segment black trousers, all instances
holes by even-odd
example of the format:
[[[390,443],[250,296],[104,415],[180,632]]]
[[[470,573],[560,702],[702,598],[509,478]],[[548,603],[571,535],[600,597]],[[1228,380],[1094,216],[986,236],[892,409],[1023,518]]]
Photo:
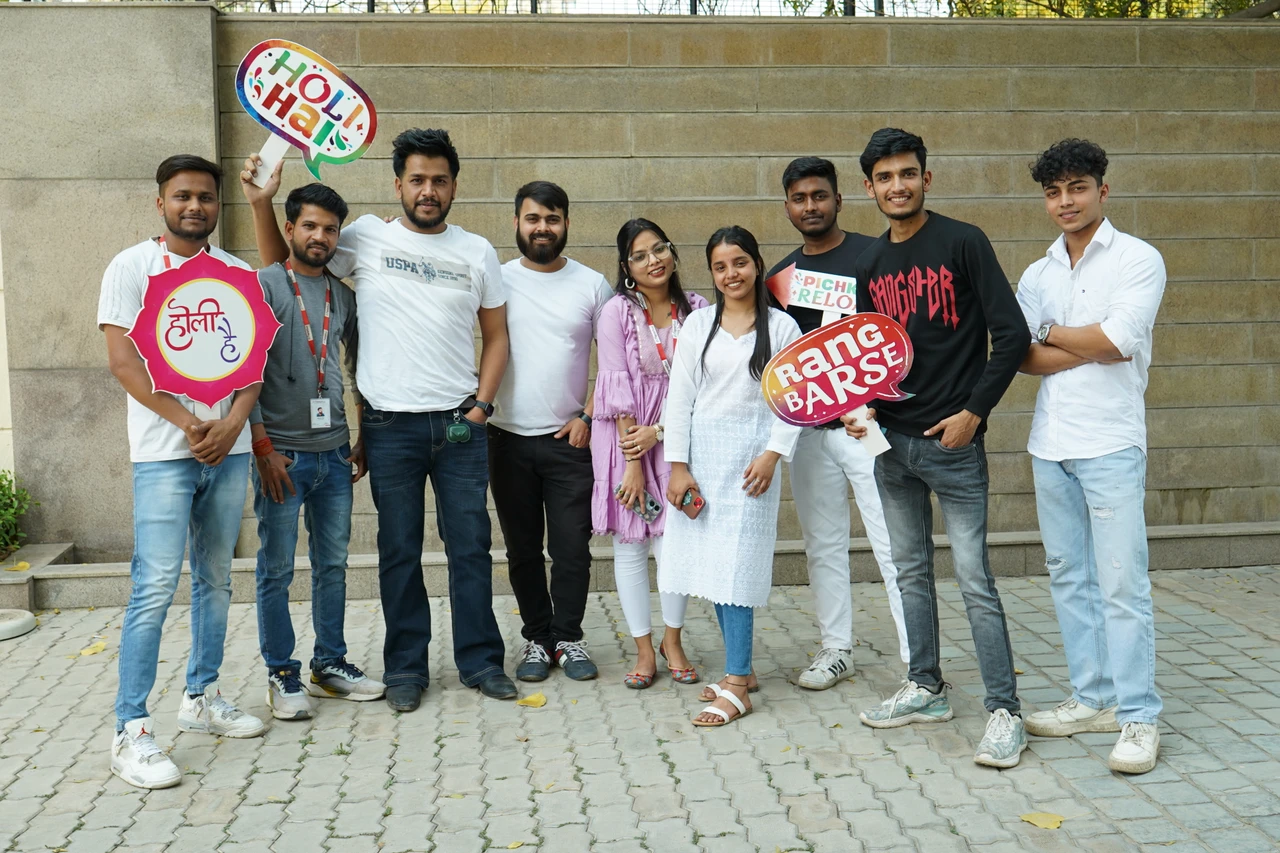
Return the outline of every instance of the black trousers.
[[[590,448],[574,448],[566,438],[556,439],[553,434],[525,437],[488,425],[490,484],[507,551],[510,581],[519,606],[525,639],[538,641],[553,651],[557,641],[581,641],[583,619],[590,580],[591,498],[594,480]],[[549,588],[543,548],[544,535],[552,563]]]

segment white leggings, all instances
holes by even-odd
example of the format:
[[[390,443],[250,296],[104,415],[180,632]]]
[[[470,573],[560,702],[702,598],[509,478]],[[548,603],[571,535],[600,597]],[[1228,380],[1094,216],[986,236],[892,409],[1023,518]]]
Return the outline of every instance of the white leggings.
[[[651,634],[650,590],[648,560],[651,547],[656,560],[661,560],[662,538],[656,537],[646,542],[636,543],[622,543],[616,534],[613,539],[615,580],[620,601],[632,637],[643,637]],[[665,592],[660,594],[663,623],[670,628],[682,628],[689,596]]]

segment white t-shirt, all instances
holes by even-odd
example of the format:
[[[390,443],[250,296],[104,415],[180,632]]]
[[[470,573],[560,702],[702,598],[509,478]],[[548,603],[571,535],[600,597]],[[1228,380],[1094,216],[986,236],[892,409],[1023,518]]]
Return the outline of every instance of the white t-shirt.
[[[337,253],[327,266],[334,275],[352,280],[357,299],[360,348],[357,370],[357,388],[372,407],[385,411],[422,412],[451,410],[476,391],[478,380],[474,335],[478,308],[497,308],[507,301],[497,254],[487,240],[452,224],[442,234],[428,235],[408,230],[398,219],[388,224],[378,217],[366,214],[341,231]]]
[[[584,410],[587,394],[590,350],[600,312],[614,294],[605,278],[598,272],[571,259],[558,272],[546,273],[527,269],[517,257],[500,268],[508,293],[507,323],[510,345],[509,361],[496,398],[494,415],[489,421],[499,428],[521,435],[532,436],[554,433]]]
[[[164,254],[156,241],[148,239],[119,253],[108,266],[103,277],[98,313],[98,326],[112,325],[130,329],[142,307],[149,276],[165,272]],[[137,463],[191,458],[190,445],[183,431],[128,395],[128,429],[131,461]],[[230,265],[251,270],[247,263],[216,247],[210,246],[209,251],[212,256]],[[248,453],[251,449],[251,431],[246,426],[231,449],[230,454]],[[222,418],[229,414],[233,397],[229,396],[213,407],[214,417]],[[190,411],[195,412],[197,404],[185,395],[175,395],[176,399]],[[169,252],[169,259],[174,268],[179,267],[189,259]]]

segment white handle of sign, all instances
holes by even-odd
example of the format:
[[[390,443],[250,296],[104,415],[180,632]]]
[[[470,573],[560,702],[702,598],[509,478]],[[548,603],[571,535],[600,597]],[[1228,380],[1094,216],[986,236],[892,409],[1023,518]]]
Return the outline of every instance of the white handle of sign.
[[[865,404],[849,413],[856,425],[868,428],[867,434],[859,440],[865,450],[873,457],[877,456],[890,449],[890,444],[876,421],[867,419],[868,408]]]
[[[217,419],[219,415],[215,409],[204,404],[193,400],[191,402],[192,410],[192,414],[201,421],[205,421]]]
[[[844,315],[838,311],[826,310],[828,311],[823,311],[821,324],[823,326],[829,325],[840,320]]]
[[[253,183],[260,188],[264,187],[278,164],[284,157],[291,146],[288,141],[272,133],[258,154],[262,162],[258,167],[253,179]]]

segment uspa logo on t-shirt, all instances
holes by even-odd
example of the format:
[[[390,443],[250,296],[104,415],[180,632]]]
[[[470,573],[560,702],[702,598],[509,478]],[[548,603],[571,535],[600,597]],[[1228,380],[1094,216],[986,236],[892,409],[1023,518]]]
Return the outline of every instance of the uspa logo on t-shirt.
[[[382,269],[387,273],[429,285],[462,291],[472,291],[472,282],[470,268],[465,265],[453,264],[418,256],[396,253],[382,252]]]

